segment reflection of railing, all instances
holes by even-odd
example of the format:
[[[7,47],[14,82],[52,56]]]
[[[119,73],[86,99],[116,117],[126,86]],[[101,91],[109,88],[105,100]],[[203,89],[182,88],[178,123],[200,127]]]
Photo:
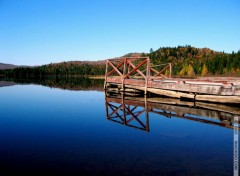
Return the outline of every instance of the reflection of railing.
[[[105,98],[106,104],[106,111],[107,119],[127,126],[147,131],[149,131],[149,112],[161,115],[167,117],[172,118],[170,117],[180,118],[197,122],[199,122],[233,129],[234,117],[240,117],[240,109],[236,107],[232,107],[220,105],[216,107],[212,104],[203,103],[201,102],[197,104],[193,102],[182,102],[178,100],[169,98],[147,98],[149,99],[138,97],[127,97],[123,95],[118,95],[112,96],[108,94]],[[135,121],[135,123],[131,122]]]
[[[118,123],[123,124],[127,126],[143,130],[148,131],[149,131],[149,122],[148,111],[146,111],[147,107],[142,104],[142,106],[139,106],[135,104],[131,104],[125,103],[124,98],[120,99],[108,98],[106,98],[106,111],[107,119]]]

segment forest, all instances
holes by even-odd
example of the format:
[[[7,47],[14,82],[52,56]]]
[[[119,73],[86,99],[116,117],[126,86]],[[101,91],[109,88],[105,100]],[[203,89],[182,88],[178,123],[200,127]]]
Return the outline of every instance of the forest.
[[[12,69],[0,70],[0,75],[3,75],[4,77],[17,78],[27,78],[36,77],[43,78],[41,77],[62,76],[66,77],[73,76],[80,76],[78,75],[85,76],[91,76],[104,75],[105,70],[105,66],[102,62],[98,63],[90,63],[92,62],[87,63],[79,61],[71,61],[69,62],[65,62],[45,65],[34,67],[20,67]]]
[[[146,56],[150,57],[151,61],[154,65],[162,63],[172,63],[173,71],[173,76],[179,77],[183,77],[206,76],[240,76],[240,51],[236,52],[229,53],[221,52],[217,52],[207,48],[196,48],[189,45],[185,46],[171,47],[162,47],[155,51],[154,52],[151,48],[149,53],[138,53],[137,55],[142,56]],[[105,61],[97,62],[91,62],[71,61],[69,62],[65,62],[45,65],[33,67],[20,67],[12,69],[0,70],[0,74],[4,77],[12,77],[16,78],[35,77],[58,76],[64,76],[66,77],[78,75],[89,76],[97,76],[105,74]],[[137,53],[131,54],[131,53],[124,56],[131,56]]]
[[[166,63],[172,63],[173,67],[173,75],[178,76],[210,76],[214,75],[235,76],[240,76],[240,50],[236,53],[232,52],[231,54],[222,52],[218,52],[211,50],[207,48],[197,48],[187,45],[188,46],[168,47],[164,47],[145,55],[150,57],[153,64]]]

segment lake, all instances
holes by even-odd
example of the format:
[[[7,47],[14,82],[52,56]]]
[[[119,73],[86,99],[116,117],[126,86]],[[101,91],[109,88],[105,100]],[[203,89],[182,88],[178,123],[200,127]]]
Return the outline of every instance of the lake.
[[[14,173],[28,175],[132,175],[148,175],[152,176],[167,175],[171,176],[202,175],[220,176],[225,175],[233,175],[233,131],[232,126],[233,116],[240,112],[238,107],[224,107],[216,110],[205,104],[194,105],[194,102],[185,102],[181,104],[180,100],[161,98],[144,99],[143,97],[131,97],[114,94],[105,94],[99,81],[94,82],[87,80],[88,86],[81,82],[75,83],[58,81],[56,86],[56,79],[54,84],[49,82],[39,83],[29,81],[5,84],[0,90],[0,175],[13,175]],[[223,110],[227,108],[231,110]]]

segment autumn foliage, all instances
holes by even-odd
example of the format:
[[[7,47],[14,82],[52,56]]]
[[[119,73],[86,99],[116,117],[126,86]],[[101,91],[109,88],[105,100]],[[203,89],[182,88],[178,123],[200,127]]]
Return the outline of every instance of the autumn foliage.
[[[149,56],[154,64],[167,63],[172,63],[173,67],[173,75],[178,76],[191,76],[189,77],[195,76],[218,75],[223,75],[227,76],[229,75],[236,76],[240,76],[240,51],[236,53],[232,52],[232,53],[217,52],[207,48],[197,48],[187,45],[188,46],[168,47],[163,47],[159,49],[148,54],[142,54],[142,56]]]

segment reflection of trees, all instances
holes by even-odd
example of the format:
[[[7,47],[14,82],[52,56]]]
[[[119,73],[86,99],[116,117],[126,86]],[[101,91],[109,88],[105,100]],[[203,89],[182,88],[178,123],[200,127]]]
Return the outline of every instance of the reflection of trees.
[[[5,78],[0,79],[0,81],[9,81],[14,82],[18,84],[36,84],[45,86],[53,88],[57,88],[71,90],[97,90],[101,91],[103,88],[103,84],[104,80],[98,79],[92,79],[85,77],[68,77],[58,76],[54,76],[54,77],[30,78],[23,79]]]

